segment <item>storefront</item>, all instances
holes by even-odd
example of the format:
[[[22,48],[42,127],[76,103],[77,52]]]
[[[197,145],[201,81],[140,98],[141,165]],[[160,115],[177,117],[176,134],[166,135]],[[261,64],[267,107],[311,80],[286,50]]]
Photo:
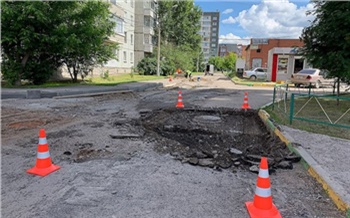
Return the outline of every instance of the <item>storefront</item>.
[[[295,73],[304,68],[308,68],[308,65],[306,61],[298,52],[298,48],[289,47],[279,48],[281,47],[276,47],[268,51],[268,68],[267,73],[268,71],[267,79],[274,82],[279,81],[288,81],[293,73]]]

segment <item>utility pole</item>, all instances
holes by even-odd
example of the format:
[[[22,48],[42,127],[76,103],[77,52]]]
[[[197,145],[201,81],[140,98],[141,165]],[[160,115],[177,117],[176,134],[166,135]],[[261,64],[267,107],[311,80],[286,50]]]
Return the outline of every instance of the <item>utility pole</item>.
[[[157,76],[160,76],[160,45],[161,43],[160,44],[161,39],[160,38],[161,36],[160,31],[161,33],[160,20],[158,16],[158,41],[157,56]]]

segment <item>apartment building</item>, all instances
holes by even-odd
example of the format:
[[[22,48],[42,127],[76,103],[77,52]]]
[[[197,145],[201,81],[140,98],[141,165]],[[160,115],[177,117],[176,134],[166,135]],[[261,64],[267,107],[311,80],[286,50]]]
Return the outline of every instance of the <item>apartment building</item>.
[[[207,63],[210,57],[214,56],[218,56],[218,50],[219,34],[219,30],[220,16],[219,12],[203,12],[201,19],[200,18],[201,28],[199,33],[202,37],[202,41],[201,46],[204,57],[204,63]]]
[[[154,28],[156,21],[156,14],[157,0],[144,0],[142,1],[135,1],[135,42],[134,53],[135,57],[134,61],[135,65],[145,57],[153,52],[153,47],[154,35],[155,33]]]
[[[116,22],[115,32],[114,36],[110,37],[107,41],[119,43],[119,47],[116,51],[116,59],[111,60],[101,68],[94,70],[94,73],[100,74],[108,70],[109,74],[130,73],[132,68],[134,65],[134,60],[135,22],[135,0],[108,0],[110,4],[110,10],[113,15],[112,19]]]

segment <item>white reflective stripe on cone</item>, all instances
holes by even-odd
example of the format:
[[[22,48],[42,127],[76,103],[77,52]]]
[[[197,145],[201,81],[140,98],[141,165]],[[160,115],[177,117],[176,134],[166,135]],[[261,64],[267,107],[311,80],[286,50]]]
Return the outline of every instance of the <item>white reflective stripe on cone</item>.
[[[49,151],[45,152],[38,152],[37,154],[37,158],[40,159],[45,159],[50,157],[50,155]]]
[[[39,138],[39,144],[44,145],[42,144],[47,144],[47,139],[45,138]]]
[[[182,99],[179,99],[178,102],[182,102]]]
[[[262,188],[256,187],[255,194],[261,197],[262,197],[266,198],[271,196],[271,189],[269,188]]]
[[[259,175],[257,175],[261,178],[269,178],[269,173],[267,169],[260,169],[259,171]]]

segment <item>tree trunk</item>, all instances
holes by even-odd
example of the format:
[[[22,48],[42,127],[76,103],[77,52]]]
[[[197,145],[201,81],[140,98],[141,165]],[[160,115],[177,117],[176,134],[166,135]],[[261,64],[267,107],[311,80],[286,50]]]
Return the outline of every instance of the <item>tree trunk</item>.
[[[78,71],[76,70],[78,70],[74,65],[73,68],[73,74],[74,78],[73,79],[73,83],[77,83],[77,79]]]
[[[21,61],[21,71],[18,73],[17,78],[15,82],[15,86],[19,86],[21,85],[21,81],[23,73],[24,73],[24,69],[28,60],[30,56],[30,53],[26,53],[22,60]]]
[[[71,71],[71,67],[66,63],[65,63],[68,71],[73,82],[73,75]]]

